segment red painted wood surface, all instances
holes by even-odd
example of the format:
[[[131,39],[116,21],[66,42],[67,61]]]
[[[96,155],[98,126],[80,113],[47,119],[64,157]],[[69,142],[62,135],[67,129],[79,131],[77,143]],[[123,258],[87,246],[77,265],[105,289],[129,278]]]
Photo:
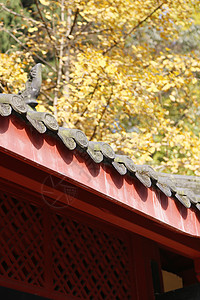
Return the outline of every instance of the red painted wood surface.
[[[102,164],[99,165],[93,162],[86,153],[80,154],[77,150],[73,151],[69,151],[64,145],[53,136],[43,135],[39,134],[31,127],[13,115],[11,118],[6,118],[0,117],[0,150],[3,152],[9,152],[9,154],[38,168],[46,170],[50,174],[54,174],[74,183],[79,186],[101,196],[110,201],[124,207],[128,210],[132,210],[149,218],[156,220],[166,226],[170,226],[173,230],[178,230],[189,235],[200,237],[200,228],[199,215],[198,211],[191,209],[187,209],[177,201],[167,197],[157,190],[147,189],[137,180],[128,176],[121,176],[110,166]]]
[[[117,230],[112,226],[106,226],[101,222],[95,222],[86,216],[80,216],[80,213],[75,216],[69,208],[56,209],[40,201],[40,197],[32,197],[24,192],[21,196],[16,193],[14,197],[9,191],[0,191],[1,238],[0,243],[1,254],[0,259],[0,285],[7,287],[42,296],[49,297],[49,299],[67,299],[71,300],[86,299],[97,299],[101,300],[106,299],[154,299],[154,297],[140,298],[136,298],[136,280],[134,270],[135,261],[131,264],[132,251],[130,251],[130,237],[129,233],[122,230]],[[135,242],[134,249],[138,246]]]

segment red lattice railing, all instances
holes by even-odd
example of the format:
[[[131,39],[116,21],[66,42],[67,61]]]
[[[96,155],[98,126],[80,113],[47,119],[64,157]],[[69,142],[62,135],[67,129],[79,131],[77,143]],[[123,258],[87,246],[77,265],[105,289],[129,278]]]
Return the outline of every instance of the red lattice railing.
[[[52,222],[53,254],[53,261],[54,271],[53,275],[54,289],[58,291],[76,296],[82,299],[96,299],[94,295],[98,295],[99,299],[130,299],[129,290],[127,283],[129,283],[128,262],[127,249],[119,238],[112,237],[107,234],[84,225],[68,219],[64,219],[60,216],[55,214]],[[119,298],[118,291],[120,291],[120,296]],[[60,257],[62,257],[62,264],[60,258]]]
[[[45,291],[41,294],[45,296],[45,292],[48,288],[46,295],[52,295],[49,299],[57,299],[57,295],[61,295],[71,299],[131,299],[130,265],[127,242],[121,238],[106,230],[102,230],[87,224],[82,221],[78,222],[67,216],[60,214],[46,205],[42,207],[34,203],[20,199],[19,197],[13,197],[6,193],[0,192],[1,233],[0,246],[0,281],[3,282],[6,280],[11,282],[20,283],[25,286],[34,288],[39,291]]]
[[[42,213],[41,209],[27,202],[23,202],[16,199],[5,194],[1,194],[0,201],[1,223],[1,230],[0,247],[1,251],[0,262],[0,274],[5,277],[21,281],[28,284],[32,284],[36,286],[44,286],[44,261],[43,242],[44,240],[42,228]]]

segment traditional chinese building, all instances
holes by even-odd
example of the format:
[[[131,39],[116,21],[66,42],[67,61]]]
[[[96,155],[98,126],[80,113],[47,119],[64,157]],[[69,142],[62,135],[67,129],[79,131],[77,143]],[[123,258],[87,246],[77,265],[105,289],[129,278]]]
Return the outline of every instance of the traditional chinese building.
[[[151,167],[135,165],[129,157],[116,154],[108,144],[101,142],[89,142],[82,131],[75,129],[60,128],[52,114],[35,111],[36,101],[41,83],[41,68],[39,63],[31,72],[25,91],[18,95],[0,95],[0,210],[1,214],[0,239],[0,294],[2,299],[114,299],[118,300],[125,299],[143,300],[148,299],[196,300],[200,298],[200,178],[191,176],[182,176],[157,173]]]

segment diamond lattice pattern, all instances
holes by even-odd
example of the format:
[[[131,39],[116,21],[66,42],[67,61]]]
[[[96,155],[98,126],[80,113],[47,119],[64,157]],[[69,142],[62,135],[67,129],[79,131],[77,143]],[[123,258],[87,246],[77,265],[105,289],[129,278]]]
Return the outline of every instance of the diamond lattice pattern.
[[[130,287],[127,249],[123,242],[120,239],[101,231],[65,218],[55,214],[52,222],[53,240],[54,289],[62,292],[66,294],[71,294],[82,299],[131,299],[129,287]]]
[[[1,225],[0,230],[1,234],[0,245],[1,252],[0,261],[0,275],[9,278],[21,281],[25,283],[37,286],[44,286],[44,261],[43,242],[44,240],[42,228],[42,214],[41,209],[27,201],[21,201],[4,193],[0,193],[0,205]]]
[[[23,282],[25,284],[45,289],[45,278],[50,277],[45,275],[45,265],[46,249],[48,248],[49,265],[51,269],[51,282],[52,293],[60,295],[68,295],[75,299],[131,299],[130,267],[127,243],[123,239],[108,231],[96,228],[83,222],[75,221],[71,217],[60,214],[46,205],[41,208],[35,204],[11,196],[7,193],[0,193],[1,233],[0,245],[1,249],[0,262],[0,278]],[[44,219],[48,212],[49,217],[48,220],[50,231],[45,237],[44,223]],[[44,242],[48,243],[48,247],[45,247]],[[52,252],[49,256],[49,248]]]

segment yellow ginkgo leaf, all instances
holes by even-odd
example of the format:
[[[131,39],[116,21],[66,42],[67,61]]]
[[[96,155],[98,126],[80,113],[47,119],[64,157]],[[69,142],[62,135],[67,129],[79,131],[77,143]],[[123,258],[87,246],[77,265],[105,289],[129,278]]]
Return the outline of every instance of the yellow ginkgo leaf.
[[[39,0],[41,4],[46,6],[50,4],[50,2],[46,0]]]
[[[33,32],[37,31],[39,29],[36,27],[30,27],[28,30],[28,32],[32,33]]]

